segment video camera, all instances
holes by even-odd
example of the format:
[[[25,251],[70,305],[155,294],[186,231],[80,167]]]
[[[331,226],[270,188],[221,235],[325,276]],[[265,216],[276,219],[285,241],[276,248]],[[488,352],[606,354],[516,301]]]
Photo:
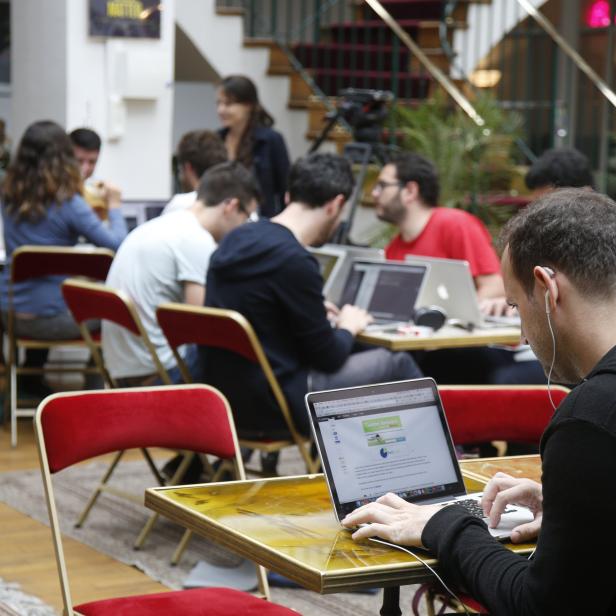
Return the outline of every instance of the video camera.
[[[348,88],[339,92],[340,101],[336,110],[327,114],[326,119],[343,118],[352,128],[354,142],[375,144],[380,142],[384,122],[388,114],[387,104],[395,98],[391,91]]]

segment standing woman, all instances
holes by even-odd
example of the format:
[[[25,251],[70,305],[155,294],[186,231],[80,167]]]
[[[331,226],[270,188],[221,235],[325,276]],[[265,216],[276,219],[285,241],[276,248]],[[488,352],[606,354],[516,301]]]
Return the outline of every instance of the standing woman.
[[[82,181],[79,167],[73,153],[73,146],[67,134],[58,124],[50,121],[40,121],[32,124],[25,131],[14,158],[8,168],[2,191],[2,215],[7,260],[0,283],[0,296],[3,319],[6,323],[11,256],[16,249],[23,245],[74,246],[81,237],[98,246],[115,250],[127,234],[126,225],[120,210],[119,194],[109,194],[109,213],[108,226],[104,225],[81,196]],[[15,331],[17,335],[51,340],[79,338],[80,332],[64,302],[60,287],[63,277],[49,276],[19,283],[13,286],[13,307],[15,311]],[[26,366],[42,366],[46,359],[47,351],[28,350]],[[40,380],[31,384],[38,390],[41,384]]]
[[[233,75],[223,79],[217,93],[217,112],[223,128],[218,131],[224,142],[230,160],[237,160],[253,171],[262,192],[262,200],[259,215],[269,218],[280,212],[285,207],[284,198],[290,163],[287,149],[282,135],[273,129],[274,120],[263,108],[259,102],[256,86],[249,78],[239,75]]]

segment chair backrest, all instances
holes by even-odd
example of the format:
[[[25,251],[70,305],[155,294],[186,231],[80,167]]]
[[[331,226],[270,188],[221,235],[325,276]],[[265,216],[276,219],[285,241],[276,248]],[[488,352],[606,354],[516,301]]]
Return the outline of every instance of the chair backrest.
[[[179,345],[192,343],[231,351],[260,366],[288,427],[295,440],[301,440],[294,424],[286,398],[252,326],[244,316],[237,311],[206,307],[198,307],[175,303],[167,303],[159,306],[156,313],[158,322],[178,360],[178,365],[181,365],[181,359],[177,353]]]
[[[133,448],[160,447],[193,451],[233,460],[240,480],[245,476],[230,408],[224,396],[217,390],[206,384],[75,392],[56,394],[47,398],[39,405],[35,419],[36,434],[53,539],[66,614],[72,614],[72,604],[51,477],[52,474],[79,462],[103,454]]]
[[[542,435],[554,412],[548,393],[547,386],[515,386],[440,386],[439,391],[454,443],[459,444],[467,444],[500,440],[538,444]],[[554,402],[557,407],[570,391],[566,387],[552,386],[551,391]]]
[[[62,292],[66,303],[73,317],[80,327],[83,336],[99,364],[100,355],[94,350],[92,340],[85,325],[87,320],[107,320],[126,329],[136,336],[140,337],[143,343],[149,352],[157,372],[164,383],[171,384],[170,380],[143,325],[132,300],[123,292],[104,285],[73,279],[66,279],[62,285]]]
[[[190,343],[224,349],[234,352],[255,363],[260,363],[259,352],[261,346],[251,325],[243,315],[236,311],[205,307],[196,307],[188,305],[175,303],[167,303],[158,307],[156,313],[158,322],[171,347],[176,349],[182,345]]]
[[[105,280],[114,256],[113,250],[101,248],[92,248],[24,245],[14,251],[11,256],[11,282],[15,283],[34,278],[53,275],[84,276],[98,280]]]

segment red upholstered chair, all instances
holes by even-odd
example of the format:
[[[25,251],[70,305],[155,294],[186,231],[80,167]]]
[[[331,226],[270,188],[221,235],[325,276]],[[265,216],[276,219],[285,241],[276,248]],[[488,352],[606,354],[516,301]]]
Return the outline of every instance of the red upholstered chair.
[[[515,386],[439,386],[439,391],[454,443],[458,445],[496,441],[518,442],[539,445],[540,439],[554,412],[547,386]],[[428,613],[436,613],[433,604],[435,598],[450,604],[449,597],[441,593],[440,588],[430,584],[427,589],[423,587],[428,603]],[[550,387],[552,399],[556,408],[569,392],[567,388],[558,385]],[[471,597],[463,595],[459,595],[466,606],[477,612],[485,613],[487,610]]]
[[[289,616],[297,613],[246,593],[228,589],[215,588],[172,592],[112,599],[87,603],[73,607],[51,475],[80,462],[102,454],[134,448],[159,447],[194,450],[203,454],[213,454],[232,463],[241,479],[245,477],[231,413],[226,399],[215,389],[205,385],[139,388],[55,394],[42,402],[37,411],[35,425],[52,535],[61,585],[65,615],[80,614],[87,616],[157,615],[174,616],[235,616],[241,614]],[[263,568],[258,567],[259,587],[265,597],[269,594]]]
[[[55,373],[70,372],[81,372],[90,373],[98,370],[88,367],[79,370],[55,365],[49,369],[33,367],[19,367],[18,362],[19,349],[48,349],[62,347],[84,346],[83,340],[40,340],[27,337],[18,337],[15,332],[14,289],[13,285],[37,278],[55,275],[82,276],[98,280],[104,280],[112,262],[114,254],[110,249],[92,248],[25,245],[14,251],[11,256],[10,274],[8,292],[7,321],[8,353],[8,365],[9,377],[6,381],[5,406],[9,411],[11,419],[11,446],[17,446],[17,417],[34,417],[35,408],[18,408],[17,376],[29,374],[41,374],[46,371]],[[92,346],[97,347],[100,339],[98,334],[92,336]]]
[[[167,339],[177,361],[181,374],[186,382],[191,382],[191,377],[183,360],[177,350],[182,345],[190,343],[224,349],[240,355],[261,368],[276,402],[289,434],[289,439],[271,440],[261,440],[240,438],[240,445],[266,453],[282,450],[287,447],[297,446],[304,461],[308,473],[319,472],[320,464],[318,457],[312,457],[310,451],[311,440],[301,435],[296,428],[285,396],[253,328],[244,316],[235,311],[204,307],[196,307],[183,304],[169,303],[157,307],[157,319]]]
[[[157,307],[157,320],[173,352],[182,376],[187,383],[193,382],[186,365],[178,351],[179,347],[185,344],[196,344],[226,349],[238,354],[260,366],[276,401],[289,433],[290,439],[259,440],[240,438],[240,446],[266,453],[278,451],[288,447],[297,446],[304,461],[308,473],[318,472],[320,463],[318,458],[312,458],[310,451],[311,440],[304,437],[297,431],[285,396],[256,335],[250,323],[238,312],[213,308],[189,306],[184,304],[168,303]],[[172,557],[172,564],[178,563],[190,539],[191,532],[187,530],[178,548]],[[258,470],[248,469],[252,473],[259,474]]]
[[[109,387],[115,388],[117,384],[106,369],[100,349],[93,339],[85,324],[89,320],[107,320],[125,329],[132,334],[140,338],[150,355],[157,374],[164,384],[172,384],[169,376],[162,364],[151,341],[148,336],[133,302],[125,293],[107,286],[68,278],[62,285],[62,292],[66,303],[80,328],[83,338],[90,349],[96,363],[106,382]]]
[[[107,370],[99,347],[86,326],[88,320],[107,320],[124,328],[129,332],[140,338],[149,352],[158,375],[163,383],[170,385],[171,381],[167,372],[158,358],[156,351],[147,334],[134,304],[126,294],[104,285],[73,279],[66,279],[62,285],[62,291],[65,301],[80,329],[83,337],[91,352],[95,362],[104,378],[108,387],[116,388],[116,383]],[[109,486],[109,481],[124,452],[119,450],[77,521],[76,526],[82,526],[101,493],[107,490],[118,495],[118,490]],[[185,457],[170,481],[171,485],[178,482],[194,456],[189,452],[183,452]],[[142,547],[158,515],[153,513],[135,543],[135,549]],[[155,478],[162,486],[165,482],[146,449],[142,448],[142,453]],[[135,500],[135,495],[124,493],[120,495],[131,500]],[[142,499],[141,495],[136,496],[139,503]]]
[[[547,386],[439,386],[439,391],[453,440],[456,445],[495,441],[502,441],[528,443],[538,445],[542,434],[554,412],[548,393]],[[570,391],[566,388],[561,386],[550,386],[553,402],[557,407]]]

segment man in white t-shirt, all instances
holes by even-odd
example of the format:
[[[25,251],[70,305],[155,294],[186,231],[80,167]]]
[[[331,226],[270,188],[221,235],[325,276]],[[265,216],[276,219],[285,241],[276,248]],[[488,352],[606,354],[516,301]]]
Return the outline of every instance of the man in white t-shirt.
[[[210,258],[220,240],[230,231],[246,221],[257,206],[258,188],[251,174],[240,163],[228,162],[214,166],[203,175],[197,191],[197,199],[190,208],[153,219],[138,227],[128,235],[117,252],[107,278],[107,284],[114,289],[123,291],[134,301],[146,331],[162,363],[175,383],[181,380],[173,354],[157,322],[155,313],[158,305],[167,302],[183,302],[199,306],[203,306],[205,294],[205,280]],[[149,352],[139,337],[112,323],[103,320],[102,331],[103,354],[107,369],[120,386],[148,385],[157,382],[158,376]],[[196,353],[186,357],[190,368],[197,370],[195,363]]]
[[[176,155],[178,175],[181,187],[184,192],[176,194],[169,202],[163,210],[163,214],[166,214],[191,207],[197,198],[197,189],[201,176],[211,167],[227,160],[227,153],[223,142],[217,133],[206,130],[194,130],[183,135],[177,147]]]

